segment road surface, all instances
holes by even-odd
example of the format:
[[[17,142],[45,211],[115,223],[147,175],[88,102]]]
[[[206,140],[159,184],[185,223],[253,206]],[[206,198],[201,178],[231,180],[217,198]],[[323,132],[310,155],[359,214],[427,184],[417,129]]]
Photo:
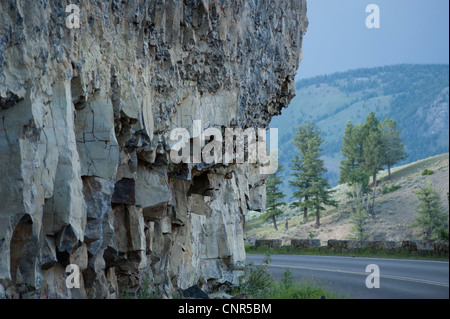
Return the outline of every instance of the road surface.
[[[269,270],[276,278],[280,278],[286,269],[290,269],[296,279],[308,278],[321,285],[345,297],[361,299],[449,299],[449,262],[439,261],[399,259],[329,256],[291,255],[272,255]],[[372,270],[366,273],[366,267],[371,264],[377,265],[379,270],[379,288],[366,288],[366,278],[375,274]],[[265,255],[247,254],[247,263],[261,264]],[[368,283],[376,283],[376,279],[370,279]]]

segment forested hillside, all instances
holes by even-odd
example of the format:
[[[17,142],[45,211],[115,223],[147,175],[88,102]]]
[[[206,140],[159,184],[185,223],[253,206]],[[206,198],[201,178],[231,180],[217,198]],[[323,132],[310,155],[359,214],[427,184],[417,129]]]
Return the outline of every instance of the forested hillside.
[[[323,134],[323,158],[328,171],[326,175],[332,186],[336,185],[339,178],[339,161],[343,160],[340,153],[343,135],[347,121],[354,123],[362,123],[371,110],[381,122],[386,116],[396,121],[405,145],[405,150],[408,156],[400,165],[449,151],[449,65],[409,65],[404,64],[391,66],[355,70],[307,79],[297,82],[297,94],[287,109],[284,109],[281,115],[273,118],[270,127],[279,128],[279,161],[286,169],[281,173],[284,182],[281,189],[287,196],[288,202],[292,193],[288,183],[291,172],[290,168],[295,149],[292,144],[292,138],[300,124],[314,121]]]

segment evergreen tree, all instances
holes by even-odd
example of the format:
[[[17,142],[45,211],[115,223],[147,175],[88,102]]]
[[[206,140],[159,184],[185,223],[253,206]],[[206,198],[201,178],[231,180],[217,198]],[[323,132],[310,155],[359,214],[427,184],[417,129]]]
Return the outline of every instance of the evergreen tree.
[[[289,184],[296,189],[293,194],[294,198],[299,199],[291,204],[291,208],[298,208],[302,210],[303,214],[303,222],[307,221],[308,210],[312,205],[309,192],[310,188],[311,180],[304,171],[304,167],[302,164],[302,160],[296,155],[294,155],[294,159],[292,161],[292,165],[291,169],[292,171],[292,175],[296,179],[293,181],[289,181]]]
[[[279,191],[279,186],[282,182],[281,178],[278,176],[279,172],[283,170],[283,167],[280,165],[276,173],[272,175],[270,175],[266,181],[266,211],[263,216],[265,220],[272,219],[273,223],[275,229],[278,230],[276,221],[276,217],[282,214],[283,212],[279,207],[286,204],[280,200],[286,196],[283,193]]]
[[[352,127],[350,137],[344,135],[343,145],[343,153],[347,158],[347,162],[349,159],[357,161],[353,169],[349,168],[345,161],[342,163],[341,172],[343,180],[351,184],[357,183],[364,185],[364,192],[368,191],[366,182],[368,176],[372,176],[373,184],[372,204],[369,208],[369,214],[374,215],[374,209],[376,193],[377,179],[377,174],[383,166],[382,149],[382,141],[379,126],[379,122],[375,116],[374,112],[370,112],[364,124]],[[348,145],[352,147],[355,155],[349,157]]]
[[[340,183],[350,183],[354,182],[350,176],[351,172],[359,167],[360,150],[358,138],[359,138],[358,126],[353,125],[350,121],[348,121],[344,132],[343,141],[341,151],[342,155],[345,159],[341,161],[340,172]]]
[[[382,147],[381,148],[382,143],[381,134],[379,128],[379,123],[372,111],[366,118],[366,122],[362,125],[362,129],[363,151],[360,165],[373,179],[374,187],[376,187],[376,176],[379,171],[383,168]]]
[[[292,196],[298,200],[290,205],[299,208],[303,211],[303,221],[306,222],[308,213],[308,211],[312,206],[311,186],[314,178],[315,173],[311,164],[312,160],[308,151],[309,141],[320,134],[319,130],[315,127],[314,123],[307,123],[298,127],[297,134],[294,136],[293,141],[294,146],[299,150],[300,157],[295,153],[291,169],[294,180],[288,183],[296,189]]]
[[[433,188],[430,180],[428,180],[424,188],[417,192],[418,202],[417,208],[418,216],[415,222],[412,226],[419,227],[420,231],[419,236],[427,242],[441,239],[443,230],[448,229],[448,219],[441,206],[440,197],[436,191]]]
[[[316,172],[315,171],[312,164],[313,159],[312,159],[308,150],[309,146],[312,145],[310,141],[317,137],[320,137],[320,132],[314,123],[307,123],[298,127],[297,132],[293,139],[293,143],[299,152],[300,158],[296,153],[292,162],[292,175],[295,179],[293,181],[289,181],[289,184],[294,187],[293,197],[297,199],[291,206],[300,208],[303,212],[303,222],[306,222],[308,215],[308,209],[313,207],[311,187],[315,177]]]
[[[397,127],[396,121],[386,118],[384,121],[379,123],[379,128],[381,135],[382,150],[383,164],[387,167],[388,171],[388,178],[391,179],[391,167],[407,157],[407,155],[404,150],[404,145],[400,137],[400,131]]]
[[[358,184],[363,186],[363,193],[366,194],[369,190],[368,188],[369,176],[361,166],[363,159],[363,151],[364,139],[362,125],[354,125],[348,120],[343,138],[343,142],[341,152],[344,158],[340,163],[340,178],[339,183],[348,183],[349,185]]]
[[[335,191],[329,189],[330,187],[329,183],[323,176],[319,176],[317,181],[313,183],[312,189],[313,195],[313,200],[312,207],[316,213],[316,221],[315,226],[318,227],[320,226],[320,215],[321,211],[325,210],[324,205],[337,207],[338,205],[337,201],[333,200],[330,195]]]
[[[370,132],[377,132],[379,129],[379,122],[375,115],[376,114],[372,111],[371,111],[366,118],[366,120],[365,122],[362,126],[362,134],[363,138],[367,138],[368,137]]]
[[[289,183],[295,188],[294,197],[297,199],[296,206],[303,209],[304,221],[306,220],[308,209],[314,210],[316,214],[316,227],[320,226],[320,212],[325,209],[322,205],[330,205],[337,206],[337,203],[331,199],[331,193],[328,182],[322,175],[327,171],[320,156],[321,146],[323,140],[320,135],[320,130],[316,127],[314,123],[306,123],[298,127],[297,133],[294,137],[293,143],[297,148],[300,154],[300,157],[296,155],[293,161],[293,168],[292,166],[294,180]]]
[[[381,140],[379,132],[371,131],[368,137],[364,143],[364,160],[362,164],[364,171],[368,174],[372,176],[373,187],[372,200],[372,204],[369,208],[369,214],[374,216],[375,202],[377,182],[377,174],[380,169],[382,169],[381,144]]]
[[[367,211],[367,200],[364,194],[363,190],[363,186],[360,184],[354,184],[352,187],[352,196],[354,200],[352,207],[352,211],[350,215],[351,220],[353,224],[352,230],[357,240],[361,241],[365,240],[368,236],[367,231],[367,226],[366,228],[368,216]]]

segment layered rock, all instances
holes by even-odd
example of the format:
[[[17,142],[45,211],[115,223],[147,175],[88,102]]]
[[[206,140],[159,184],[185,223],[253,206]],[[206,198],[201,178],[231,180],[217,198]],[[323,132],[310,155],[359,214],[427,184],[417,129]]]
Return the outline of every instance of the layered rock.
[[[0,259],[0,298],[117,298],[124,293],[152,290],[156,295],[171,297],[175,291],[197,285],[209,291],[222,284],[236,284],[244,265],[244,214],[247,209],[264,209],[264,179],[255,164],[171,164],[169,157],[170,146],[169,132],[176,127],[185,128],[192,133],[193,120],[201,120],[203,128],[262,128],[289,103],[295,91],[294,78],[301,56],[301,44],[307,25],[305,1],[247,0],[210,1],[202,0],[138,1],[75,1],[80,10],[80,29],[66,26],[66,1],[39,2],[6,0],[0,2]],[[80,288],[68,288],[66,267],[69,263],[77,265],[81,272]]]

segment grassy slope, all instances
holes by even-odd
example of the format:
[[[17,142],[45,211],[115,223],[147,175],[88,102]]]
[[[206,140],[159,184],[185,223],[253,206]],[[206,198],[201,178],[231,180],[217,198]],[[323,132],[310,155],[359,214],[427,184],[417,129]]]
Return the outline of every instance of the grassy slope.
[[[377,188],[376,209],[376,219],[369,224],[370,240],[394,240],[415,239],[415,231],[408,226],[415,220],[417,214],[415,210],[416,202],[416,192],[425,185],[426,179],[432,179],[434,189],[441,195],[443,209],[449,214],[449,203],[447,197],[449,190],[449,153],[428,158],[406,165],[393,168],[391,180],[387,180],[387,172],[383,171],[379,175],[381,182]],[[319,229],[314,228],[314,216],[310,216],[308,222],[304,224],[297,211],[285,207],[285,213],[278,221],[279,230],[275,231],[271,222],[263,223],[258,217],[258,213],[248,213],[246,223],[247,227],[246,232],[247,240],[250,242],[257,238],[281,238],[286,245],[291,238],[308,238],[312,237],[321,240],[323,245],[327,239],[348,239],[352,237],[350,220],[348,215],[349,209],[346,203],[347,199],[346,193],[348,188],[344,185],[339,185],[334,188],[336,189],[335,198],[339,200],[340,204],[338,208],[330,208],[324,212],[321,219],[322,225]],[[390,186],[395,184],[402,187],[394,192],[381,195],[382,185]],[[424,169],[431,169],[435,173],[427,176],[420,175]],[[288,220],[289,229],[284,231],[285,220]]]

